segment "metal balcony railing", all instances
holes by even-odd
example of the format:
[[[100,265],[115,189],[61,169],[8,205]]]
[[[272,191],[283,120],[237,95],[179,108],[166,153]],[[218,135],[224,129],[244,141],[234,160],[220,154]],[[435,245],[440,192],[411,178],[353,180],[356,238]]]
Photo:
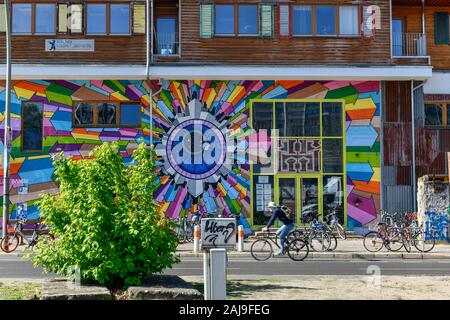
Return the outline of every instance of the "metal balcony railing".
[[[173,32],[167,33],[169,32],[155,32],[154,37],[155,50],[155,54],[164,56],[179,55],[179,48],[178,33]]]
[[[423,57],[427,55],[426,39],[426,35],[421,33],[403,33],[395,32],[392,34],[393,48],[393,57]]]

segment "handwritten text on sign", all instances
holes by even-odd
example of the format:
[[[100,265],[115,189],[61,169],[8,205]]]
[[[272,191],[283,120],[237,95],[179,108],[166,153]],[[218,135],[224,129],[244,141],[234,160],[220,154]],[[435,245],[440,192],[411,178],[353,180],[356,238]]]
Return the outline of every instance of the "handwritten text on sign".
[[[234,247],[236,243],[236,220],[233,218],[208,218],[206,219],[202,219],[201,224],[201,245],[202,249],[212,248],[229,247]]]

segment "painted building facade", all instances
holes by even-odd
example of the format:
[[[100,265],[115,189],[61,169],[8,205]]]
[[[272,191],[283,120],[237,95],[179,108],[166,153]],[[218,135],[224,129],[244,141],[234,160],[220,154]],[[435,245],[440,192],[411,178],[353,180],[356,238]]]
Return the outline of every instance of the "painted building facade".
[[[85,1],[71,9],[81,8],[80,32],[66,32],[54,15],[56,30],[45,35],[37,33],[38,26],[32,26],[29,33],[13,36],[12,132],[11,177],[11,218],[17,217],[18,210],[26,211],[30,219],[38,217],[37,201],[41,192],[57,193],[50,156],[61,151],[78,159],[88,157],[89,151],[102,142],[118,141],[125,163],[138,143],[154,144],[158,157],[158,188],[155,195],[161,211],[173,218],[195,213],[237,215],[247,230],[259,228],[268,221],[264,208],[270,200],[289,206],[295,214],[297,224],[306,224],[311,218],[323,216],[335,208],[349,231],[361,228],[375,220],[382,208],[396,201],[391,196],[402,189],[412,200],[413,186],[411,147],[406,144],[411,131],[412,87],[431,77],[432,68],[422,49],[407,53],[397,42],[389,15],[400,11],[394,6],[392,13],[389,0],[357,1],[332,1],[328,4],[296,2],[291,4],[250,2],[243,9],[258,13],[253,19],[255,34],[239,35],[239,15],[235,16],[234,34],[221,35],[215,23],[221,4],[192,1],[155,0],[151,21],[146,20],[144,1],[104,4],[105,30],[89,33],[89,8],[98,4]],[[318,15],[321,10],[326,15],[334,12],[334,24],[316,18],[310,34],[299,36],[294,26],[297,13]],[[48,41],[67,39],[89,43],[87,52],[52,51],[46,47]],[[441,165],[441,150],[431,161],[424,152],[416,154],[417,164],[423,169]],[[117,9],[128,19],[118,30],[113,28],[112,12]],[[368,31],[364,24],[371,16],[366,9],[372,6],[379,27]],[[0,100],[0,121],[4,120],[5,86],[2,82]],[[24,49],[28,44],[40,49],[31,58]],[[60,15],[71,8],[64,4],[53,3]],[[32,1],[30,12],[37,16],[37,1]],[[346,24],[342,17],[353,17],[353,24]],[[236,1],[233,5],[235,15],[241,8]],[[78,25],[68,13],[69,25]],[[410,202],[401,209],[411,210]],[[416,110],[424,107],[416,103]]]

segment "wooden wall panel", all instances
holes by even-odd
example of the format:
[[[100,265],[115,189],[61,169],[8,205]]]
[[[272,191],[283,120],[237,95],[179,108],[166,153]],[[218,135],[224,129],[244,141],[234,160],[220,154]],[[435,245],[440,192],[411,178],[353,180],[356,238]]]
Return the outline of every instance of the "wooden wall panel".
[[[195,62],[208,63],[223,62],[253,64],[263,63],[288,64],[383,64],[390,63],[390,39],[389,0],[374,0],[370,2],[381,7],[381,29],[377,31],[376,39],[372,41],[363,40],[359,38],[338,38],[334,37],[324,38],[300,38],[278,39],[278,28],[275,28],[275,39],[261,39],[257,37],[218,37],[210,39],[199,39],[199,21],[199,0],[183,0],[181,4],[182,20],[182,53],[181,62],[191,63]],[[277,10],[275,10],[275,21],[279,20]],[[329,2],[342,3],[342,1],[326,1]]]
[[[446,7],[425,7],[425,29],[427,37],[427,51],[431,58],[431,64],[435,70],[450,70],[450,45],[446,44],[440,45],[435,45],[434,28],[434,12],[448,12],[450,15],[450,6]],[[422,32],[422,19],[421,21],[422,12],[420,7],[393,7],[392,14],[393,18],[405,18],[406,22],[406,32],[418,33]]]
[[[13,63],[53,63],[57,64],[86,63],[92,63],[145,64],[146,58],[146,38],[145,34],[141,35],[119,36],[100,36],[78,35],[56,34],[57,35],[33,36],[12,36],[12,43],[13,51],[12,53]],[[45,52],[45,39],[95,39],[95,52]],[[0,34],[0,63],[4,63],[6,51],[4,34]],[[44,0],[13,0],[12,3],[51,3],[56,1]],[[119,3],[130,2],[129,0],[112,1],[96,0],[88,0],[83,3]],[[141,2],[145,5],[145,1],[139,0],[133,2]],[[133,11],[130,11],[131,16]]]

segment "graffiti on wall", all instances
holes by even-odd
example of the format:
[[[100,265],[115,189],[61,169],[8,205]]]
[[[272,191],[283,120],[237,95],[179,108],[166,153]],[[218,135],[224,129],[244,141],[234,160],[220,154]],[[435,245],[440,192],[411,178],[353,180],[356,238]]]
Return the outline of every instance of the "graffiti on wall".
[[[81,159],[87,157],[92,149],[103,142],[109,142],[116,141],[119,145],[121,154],[125,162],[131,161],[131,154],[140,142],[149,143],[149,100],[148,89],[143,81],[125,81],[107,80],[79,81],[38,80],[34,81],[13,81],[11,95],[11,111],[12,143],[10,172],[11,176],[11,184],[10,199],[13,205],[12,218],[15,218],[19,211],[26,210],[28,219],[34,219],[40,217],[36,203],[43,191],[57,193],[57,187],[52,176],[54,170],[50,156],[62,151],[76,159]],[[140,101],[142,106],[142,128],[138,129],[130,128],[72,128],[72,106],[74,102],[82,100],[125,101]],[[21,139],[22,131],[21,122],[22,102],[29,100],[43,102],[43,147],[41,152],[25,153],[21,152]],[[0,97],[0,115],[1,125],[0,134],[2,141],[4,136],[4,120],[5,98],[4,84],[0,83],[1,90]],[[0,147],[3,153],[3,140]],[[3,186],[0,191],[3,196]]]
[[[434,238],[435,240],[446,241],[450,241],[449,234],[449,225],[448,212],[425,212],[425,218],[424,223],[425,235],[426,239]]]
[[[240,215],[243,225],[249,227],[250,209],[250,166],[246,158],[242,159],[250,147],[251,137],[241,141],[241,152],[235,154],[233,163],[227,162],[222,166],[216,167],[213,162],[222,158],[221,151],[211,154],[203,147],[205,140],[207,145],[212,141],[220,142],[224,131],[245,135],[250,130],[250,103],[252,99],[341,99],[345,101],[346,125],[347,212],[349,228],[359,227],[375,219],[380,205],[380,137],[380,103],[379,82],[369,81],[300,81],[218,80],[182,80],[178,81],[163,81],[161,93],[153,98],[153,138],[156,143],[160,159],[159,185],[155,195],[160,204],[160,209],[172,217],[188,215],[192,212],[213,213],[218,209],[226,215]],[[314,159],[310,154],[315,152],[310,148],[296,151],[295,161],[307,155],[306,160]],[[184,121],[191,121],[191,126],[182,128],[185,132],[185,138],[180,137],[178,129]],[[196,136],[193,129],[194,123],[206,129]],[[191,163],[194,156],[200,160],[196,163]],[[309,168],[314,168],[314,161],[309,164]],[[180,160],[188,161],[180,166]],[[156,80],[152,85],[157,89]],[[205,131],[211,132],[206,138]],[[195,143],[195,139],[203,143]]]
[[[250,103],[252,99],[341,99],[345,100],[346,120],[346,150],[348,227],[352,229],[375,219],[379,206],[380,144],[379,140],[380,110],[379,83],[371,81],[298,81],[220,80],[214,81],[163,81],[160,93],[154,96],[152,103],[153,116],[152,125],[153,139],[160,156],[158,160],[158,187],[155,193],[160,209],[171,217],[183,216],[192,212],[212,213],[219,209],[224,216],[238,215],[246,228],[250,226],[250,167],[246,154],[252,137],[247,135],[250,130]],[[42,191],[57,193],[57,187],[52,177],[53,169],[50,156],[61,150],[79,160],[86,157],[95,146],[105,141],[118,141],[124,161],[129,161],[132,151],[142,141],[149,143],[150,128],[149,89],[155,92],[160,88],[154,80],[148,88],[144,81],[110,80],[77,81],[36,80],[32,81],[14,81],[12,88],[12,108],[11,199],[14,205],[13,217],[17,212],[17,204],[28,204],[22,207],[31,219],[39,215],[35,202]],[[140,101],[142,105],[142,128],[72,128],[72,102],[83,100]],[[42,101],[44,107],[43,152],[29,154],[21,152],[21,103],[27,100]],[[224,161],[223,138],[232,135],[244,135],[232,156],[232,161]],[[3,122],[5,92],[0,83],[0,121]],[[300,152],[309,153],[313,150],[307,149]],[[0,132],[1,139],[3,135],[3,128]]]

